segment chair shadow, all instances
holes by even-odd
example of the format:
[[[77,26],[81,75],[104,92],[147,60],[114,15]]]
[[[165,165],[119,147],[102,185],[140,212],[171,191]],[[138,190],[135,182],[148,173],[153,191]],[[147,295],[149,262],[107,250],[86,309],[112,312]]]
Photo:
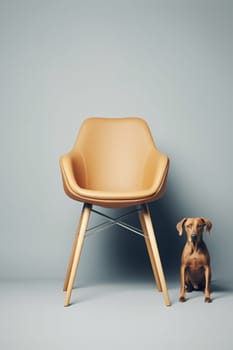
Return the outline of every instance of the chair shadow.
[[[144,238],[123,229],[118,226],[111,229],[111,235],[107,235],[104,245],[104,252],[106,261],[111,267],[117,277],[125,279],[133,277],[144,280],[148,280],[153,279],[153,275],[145,243]],[[164,271],[165,277],[172,280],[179,274],[180,258],[184,244],[183,239],[180,238],[176,230],[176,223],[180,220],[180,216],[174,203],[174,198],[171,187],[163,197],[159,200],[149,204],[150,212],[162,263]],[[128,224],[141,228],[137,215],[127,219]],[[125,212],[125,209],[110,210],[115,218]],[[107,210],[109,214],[109,209],[105,209]]]

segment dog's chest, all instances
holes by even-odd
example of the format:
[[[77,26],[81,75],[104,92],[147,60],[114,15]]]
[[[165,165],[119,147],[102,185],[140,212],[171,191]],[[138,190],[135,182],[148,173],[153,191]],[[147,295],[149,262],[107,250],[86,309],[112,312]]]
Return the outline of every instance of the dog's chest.
[[[190,253],[185,256],[185,263],[187,267],[189,267],[190,270],[194,271],[202,269],[206,263],[206,259],[204,254],[200,252],[196,251]]]

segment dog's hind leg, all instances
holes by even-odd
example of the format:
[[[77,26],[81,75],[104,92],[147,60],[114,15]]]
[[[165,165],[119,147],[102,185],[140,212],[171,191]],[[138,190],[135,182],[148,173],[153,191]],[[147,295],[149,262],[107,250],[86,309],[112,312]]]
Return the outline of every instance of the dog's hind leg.
[[[185,276],[185,291],[189,293],[193,291],[194,289],[193,284],[192,284],[190,276],[188,271],[186,271]]]
[[[193,287],[193,286],[189,280],[188,284],[186,281],[185,285],[185,289],[187,293],[188,293],[192,292],[194,288]]]

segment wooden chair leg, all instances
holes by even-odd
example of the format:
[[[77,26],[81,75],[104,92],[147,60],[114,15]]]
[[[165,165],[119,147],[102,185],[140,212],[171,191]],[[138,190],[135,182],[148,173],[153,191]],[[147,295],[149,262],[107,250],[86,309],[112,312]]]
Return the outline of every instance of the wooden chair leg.
[[[143,214],[140,211],[139,213],[139,217],[141,225],[144,235],[146,245],[152,268],[157,288],[160,293],[162,291],[161,284],[159,277],[158,272],[153,254],[151,245],[150,241],[148,237],[148,233],[146,227]]]
[[[146,204],[145,204],[141,207],[143,208],[142,213],[143,218],[148,236],[150,241],[152,256],[153,254],[154,260],[156,265],[163,294],[166,306],[170,306],[171,304],[169,297],[165,279],[163,270],[161,262],[158,248],[155,236],[151,219],[148,205]]]
[[[80,260],[81,252],[86,231],[90,215],[92,205],[85,203],[82,210],[78,231],[76,235],[75,241],[73,247],[71,256],[64,286],[67,291],[64,306],[68,306],[70,301],[71,294],[73,287],[74,282],[77,271],[79,260]]]
[[[75,237],[72,248],[72,250],[68,266],[64,283],[63,290],[63,291],[67,291],[67,289],[70,277],[72,265],[73,265],[74,256],[76,247],[79,234],[82,221],[80,217],[78,226]]]

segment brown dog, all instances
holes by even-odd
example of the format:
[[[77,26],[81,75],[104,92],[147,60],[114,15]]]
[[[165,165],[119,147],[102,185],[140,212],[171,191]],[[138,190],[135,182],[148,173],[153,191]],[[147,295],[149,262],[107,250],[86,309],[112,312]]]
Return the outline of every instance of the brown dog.
[[[184,228],[186,232],[187,236],[187,241],[182,254],[181,261],[180,275],[181,279],[180,296],[179,300],[182,302],[186,301],[185,296],[185,288],[189,293],[193,290],[204,290],[205,296],[205,302],[211,302],[210,293],[210,285],[211,275],[210,258],[209,253],[205,244],[202,238],[203,230],[206,225],[206,232],[209,233],[212,227],[212,223],[208,220],[203,218],[184,218],[175,226],[181,236]]]

